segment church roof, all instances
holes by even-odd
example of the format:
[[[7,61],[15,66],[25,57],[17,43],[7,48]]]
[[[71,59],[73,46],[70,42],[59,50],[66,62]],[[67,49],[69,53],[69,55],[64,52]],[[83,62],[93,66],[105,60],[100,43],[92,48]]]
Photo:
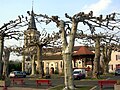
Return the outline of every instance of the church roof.
[[[32,10],[30,15],[31,15],[30,21],[29,21],[28,25],[28,29],[33,29],[37,30],[35,21],[34,14],[33,10]]]

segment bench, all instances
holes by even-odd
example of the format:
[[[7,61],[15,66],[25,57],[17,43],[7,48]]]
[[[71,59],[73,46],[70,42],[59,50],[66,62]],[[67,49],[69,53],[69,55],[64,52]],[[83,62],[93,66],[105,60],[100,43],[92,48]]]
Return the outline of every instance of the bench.
[[[11,80],[13,85],[16,84],[24,85],[25,83],[23,79],[21,78],[12,78]]]
[[[51,80],[46,79],[42,79],[40,80],[36,80],[36,84],[38,88],[38,85],[41,85],[43,83],[49,84],[47,85],[50,86],[52,85]]]
[[[116,84],[118,82],[115,80],[100,80],[99,82],[98,80],[98,84],[102,90],[103,86],[112,85]]]

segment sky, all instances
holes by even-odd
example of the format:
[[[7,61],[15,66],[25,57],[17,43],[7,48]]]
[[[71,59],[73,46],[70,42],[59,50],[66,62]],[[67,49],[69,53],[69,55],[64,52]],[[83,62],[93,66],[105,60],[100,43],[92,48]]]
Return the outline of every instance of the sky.
[[[68,15],[72,16],[77,13],[82,12],[86,12],[86,13],[92,10],[94,13],[94,15],[98,15],[99,16],[101,14],[105,15],[109,14],[113,12],[120,12],[120,0],[0,0],[0,7],[1,5],[0,12],[0,27],[5,23],[9,22],[10,20],[14,20],[19,17],[18,16],[18,15],[22,15],[27,16],[27,11],[31,11],[33,6],[33,8],[34,12],[38,14],[46,14],[50,16],[55,15],[57,15],[61,18],[59,19],[64,19],[64,14],[67,13],[68,13]],[[12,45],[18,43],[15,41],[14,43],[13,40],[12,40],[7,41],[6,39],[5,44],[6,45]],[[19,45],[21,45],[21,43],[19,40]],[[50,30],[50,29],[51,28],[47,29]]]
[[[92,11],[90,10],[94,11],[94,13],[95,15],[106,14],[113,12],[119,12],[120,10],[119,3],[120,5],[120,0],[0,0],[0,7],[1,5],[0,12],[0,25],[1,25],[6,22],[7,22],[12,19],[13,20],[19,15],[27,15],[26,11],[31,11],[33,5],[34,11],[34,12],[40,14],[38,13],[46,14],[51,16],[52,15],[59,15],[59,17],[64,17],[64,14],[67,13],[70,15],[73,15],[77,13],[82,11],[87,12]]]

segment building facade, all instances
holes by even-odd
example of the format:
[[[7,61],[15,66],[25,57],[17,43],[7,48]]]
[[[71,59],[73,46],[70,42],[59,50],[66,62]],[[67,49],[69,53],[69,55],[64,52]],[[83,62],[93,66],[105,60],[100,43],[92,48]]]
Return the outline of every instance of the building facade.
[[[84,46],[75,46],[74,49],[73,55],[72,59],[73,57],[72,63],[73,69],[76,68],[88,68],[89,66],[89,70],[91,68],[92,70],[92,64],[94,56],[94,53],[93,53]],[[44,72],[47,73],[51,74],[56,73],[62,74],[64,71],[64,61],[63,61],[61,53],[53,53],[55,54],[47,55],[43,55],[42,58],[43,56],[42,61],[43,59]]]
[[[24,44],[26,55],[25,54],[25,59],[23,65],[23,66],[25,70],[26,71],[30,73],[30,72],[33,73],[34,73],[32,69],[34,69],[31,67],[35,67],[37,70],[38,66],[38,63],[36,59],[37,54],[36,56],[37,51],[36,53],[37,49],[36,46],[31,45],[33,41],[34,42],[39,41],[40,33],[37,29],[36,26],[34,15],[33,9],[31,12],[31,15],[27,30],[24,31]],[[57,73],[62,74],[64,71],[64,62],[62,58],[61,52],[58,52],[53,54],[47,51],[47,54],[43,55],[45,54],[42,54],[42,62],[44,73],[52,74],[53,73]],[[80,48],[80,46],[76,46],[75,48],[74,46],[74,50],[73,54],[77,52],[77,54],[74,55],[78,55],[73,57],[74,58],[72,62],[73,66],[73,68],[80,68],[85,67],[83,68],[87,67],[85,62],[83,62],[87,60],[83,59],[84,58],[90,55],[87,54],[86,56],[85,54],[86,53],[90,52],[87,50],[87,52],[86,52],[86,48],[85,50],[79,50]],[[84,54],[82,52],[82,54],[81,58],[75,58],[76,57],[80,57],[81,52],[79,55],[79,51],[84,52]],[[86,47],[82,47],[83,49]]]
[[[111,57],[111,61],[109,63],[109,72],[113,73],[113,71],[114,73],[117,68],[120,68],[120,51],[112,51]]]

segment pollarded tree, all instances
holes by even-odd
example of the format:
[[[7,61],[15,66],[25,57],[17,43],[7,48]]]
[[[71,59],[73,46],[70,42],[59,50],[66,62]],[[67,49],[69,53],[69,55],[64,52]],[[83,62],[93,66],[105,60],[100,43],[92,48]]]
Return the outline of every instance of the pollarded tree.
[[[3,68],[3,73],[2,74],[6,76],[4,77],[8,77],[9,71],[8,73],[9,67],[8,68],[9,63],[10,53],[12,52],[11,49],[11,47],[4,47],[4,48],[3,52],[4,50],[3,57],[3,63],[4,61]]]
[[[100,67],[101,65],[101,68],[103,72],[103,74],[107,74],[109,71],[108,72],[109,68],[108,65],[111,59],[111,54],[113,49],[112,45],[108,44],[110,45],[106,44],[104,45],[102,45],[101,49],[102,47],[101,57],[104,57],[100,59],[102,60],[99,61],[102,61]]]
[[[42,52],[44,46],[48,46],[56,39],[58,39],[54,36],[56,35],[52,35],[48,34],[46,30],[44,28],[41,32],[37,31],[36,24],[36,22],[42,23],[40,22],[46,22],[46,24],[49,23],[50,20],[43,20],[39,21],[37,20],[33,11],[32,9],[31,14],[28,10],[27,12],[30,16],[30,20],[28,24],[28,31],[27,29],[24,33],[25,37],[25,45],[24,45],[26,49],[25,53],[26,52],[29,52],[31,57],[33,58],[32,63],[33,68],[32,66],[32,72],[33,72],[34,72],[35,68],[34,70],[35,58],[33,57],[36,57],[37,61],[37,70],[39,74],[40,78],[43,78],[44,74],[43,67],[42,58],[42,54],[43,50]],[[34,74],[34,73],[31,73],[33,74]]]
[[[38,15],[41,16],[50,20],[51,20],[57,24],[57,28],[58,26],[60,29],[61,38],[62,40],[61,39],[62,43],[62,52],[64,63],[65,68],[64,66],[65,78],[65,88],[66,90],[69,89],[73,90],[74,88],[73,80],[72,71],[72,55],[74,43],[75,35],[77,28],[78,22],[79,22],[76,16],[73,16],[71,20],[73,22],[72,24],[72,28],[69,27],[69,24],[67,24],[68,22],[62,20],[58,20],[58,16],[52,16],[50,19],[48,16],[44,15]],[[66,30],[70,29],[68,30],[70,30],[69,36],[70,38],[68,42],[67,39],[68,34],[67,36]],[[68,17],[67,13],[66,16],[67,17]],[[68,26],[67,28],[65,27]]]
[[[117,38],[113,37],[110,37],[108,42],[106,41],[105,40],[103,45],[101,45],[101,50],[102,48],[101,52],[102,50],[101,55],[102,53],[101,57],[102,57],[100,61],[102,61],[101,65],[102,71],[103,69],[103,74],[105,74],[109,73],[109,65],[108,65],[111,59],[111,55],[112,51],[117,51],[118,50],[117,46],[118,48],[117,43],[120,43],[120,41],[117,36]],[[114,41],[114,45],[113,43]],[[114,34],[114,36],[115,36],[115,35]],[[115,43],[116,43],[116,44],[115,45]],[[117,48],[117,49],[116,50],[116,48]]]
[[[4,40],[5,38],[9,39],[13,39],[11,38],[18,40],[22,34],[21,34],[19,30],[18,31],[19,28],[27,25],[26,23],[22,23],[27,20],[21,20],[23,19],[23,15],[22,18],[19,16],[18,15],[18,19],[12,20],[7,23],[4,23],[4,25],[0,27],[0,78],[2,74],[2,62],[3,64],[2,60],[3,50],[4,44]]]
[[[101,44],[105,42],[105,41],[114,42],[112,41],[116,42],[115,41],[118,43],[120,42],[119,33],[120,32],[119,29],[120,29],[118,25],[119,21],[119,19],[117,17],[120,15],[116,13],[112,13],[112,14],[107,15],[104,19],[102,15],[101,15],[95,19],[97,19],[97,21],[89,20],[93,22],[94,23],[91,23],[87,21],[86,24],[89,26],[90,34],[85,34],[83,33],[81,37],[82,38],[86,38],[87,40],[92,39],[94,41],[95,45],[95,54],[94,63],[93,74],[93,78],[97,78],[97,75],[99,75],[100,67],[100,52],[101,54],[100,50]],[[108,64],[110,60],[110,56],[112,48],[110,51],[110,48],[109,48],[106,54],[106,56],[107,60],[103,60],[106,62],[106,66],[108,67]],[[79,33],[77,37],[80,37]],[[109,55],[109,59],[108,61],[108,57]],[[101,30],[102,28],[102,32]],[[107,47],[108,49],[108,46]]]
[[[17,50],[19,49],[15,50],[17,49],[13,48],[13,46],[7,47],[5,46],[3,50],[3,57],[2,55],[3,59],[2,57],[3,61],[3,68],[2,75],[5,75],[5,77],[8,77],[9,73],[8,70],[9,72],[9,66],[8,68],[9,64],[9,60],[11,52],[17,52],[15,51],[19,52]]]
[[[115,13],[112,14],[108,16],[104,19],[102,17],[102,15],[101,15],[98,17],[93,16],[93,12],[91,11],[90,13],[86,14],[83,12],[81,12],[72,16],[72,17],[67,14],[67,12],[65,15],[67,19],[68,17],[69,21],[59,20],[59,17],[57,16],[48,17],[47,15],[42,15],[40,14],[35,16],[39,16],[47,19],[52,21],[56,23],[57,27],[59,27],[61,36],[62,46],[62,54],[64,62],[64,66],[65,82],[65,88],[63,89],[67,90],[69,89],[71,90],[75,89],[73,81],[72,70],[72,58],[74,43],[76,36],[77,29],[78,27],[78,23],[81,22],[88,25],[91,31],[92,30],[90,26],[93,24],[98,25],[98,27],[104,26],[105,27],[110,28],[108,24],[109,24],[109,21],[114,21],[114,19]],[[100,51],[99,53],[100,45],[99,45],[100,43],[99,36],[96,35],[96,37],[95,41],[97,45],[96,48],[96,54],[97,52],[95,62],[99,63],[98,62],[100,56],[99,55]],[[84,37],[83,35],[83,31],[81,31],[79,35],[79,38]],[[94,65],[96,68],[98,64],[95,63]],[[69,40],[66,38],[69,37]]]
[[[51,20],[57,24],[57,27],[61,28],[60,29],[61,38],[62,44],[62,54],[64,63],[64,67],[65,81],[65,87],[64,89],[66,90],[71,89],[71,90],[75,89],[73,81],[72,68],[72,57],[74,44],[75,38],[76,33],[78,24],[79,22],[83,22],[84,20],[93,18],[92,14],[92,10],[89,14],[85,14],[82,12],[79,13],[74,15],[73,17],[68,16],[66,12],[65,16],[71,20],[69,21],[60,20],[59,21],[58,16],[53,16],[50,18],[46,15],[38,15],[43,17]],[[70,28],[69,23],[73,24],[72,25]],[[69,40],[67,40],[67,37],[69,37]],[[69,33],[66,32],[69,30]]]

